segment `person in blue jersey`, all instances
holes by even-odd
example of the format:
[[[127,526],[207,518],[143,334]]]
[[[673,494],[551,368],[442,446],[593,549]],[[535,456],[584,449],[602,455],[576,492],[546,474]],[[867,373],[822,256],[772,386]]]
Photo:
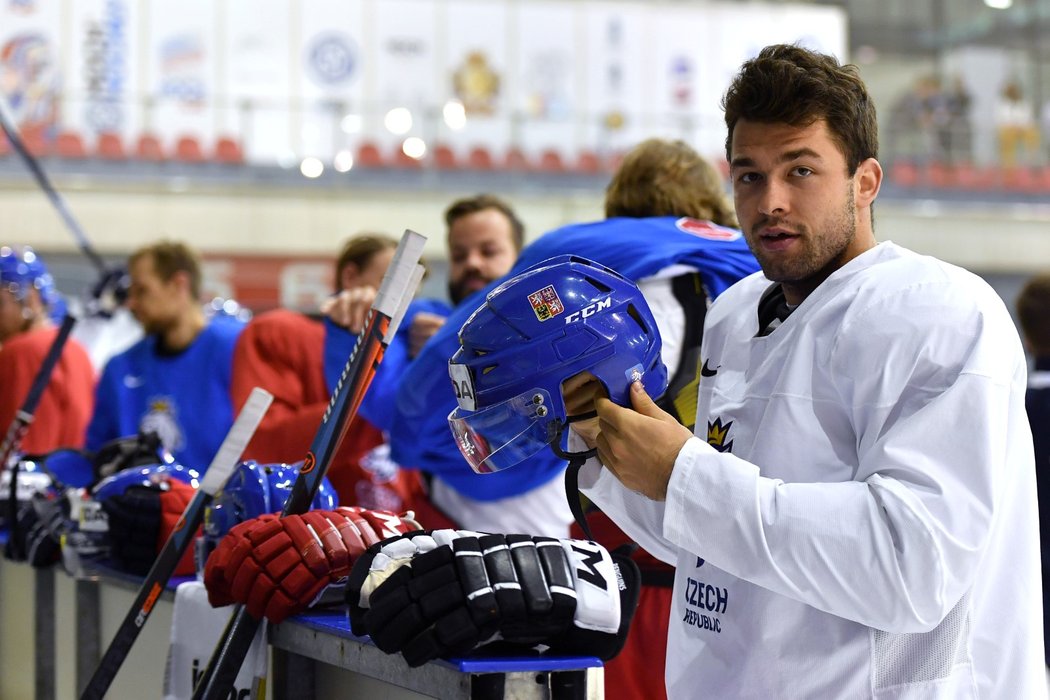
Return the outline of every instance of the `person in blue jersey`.
[[[487,193],[458,199],[447,208],[444,215],[449,253],[448,298],[457,307],[474,294],[508,272],[522,249],[525,232],[524,225],[512,207],[500,198]],[[360,415],[387,433],[393,425],[396,396],[406,368],[432,336],[443,326],[452,308],[442,300],[422,298],[414,300],[409,307],[394,339],[388,348],[360,409]],[[337,382],[375,295],[375,288],[359,288],[344,291],[323,307],[330,338],[325,349],[325,375],[330,392]]]
[[[234,409],[229,395],[233,349],[244,322],[222,313],[207,319],[200,301],[202,270],[198,253],[184,243],[164,240],[141,248],[131,254],[128,266],[131,281],[126,306],[147,334],[129,349],[108,359],[96,388],[95,409],[86,434],[86,448],[94,451],[111,440],[141,432],[155,432],[182,465],[205,471],[232,424]]]
[[[473,311],[496,285],[537,263],[562,254],[578,254],[609,267],[638,282],[660,330],[670,382],[663,405],[688,426],[695,422],[700,337],[707,304],[735,282],[759,269],[736,225],[736,219],[717,170],[684,142],[650,138],[630,151],[605,191],[605,220],[568,226],[549,232],[525,247],[511,271],[459,305],[403,377],[391,437],[394,459],[431,473],[429,501],[411,504],[427,527],[450,526],[493,532],[527,532],[565,538],[573,520],[562,477],[567,464],[547,449],[514,468],[483,475],[473,473],[455,447],[446,417],[458,405],[445,367],[459,346],[456,333]],[[612,700],[665,697],[663,670],[673,570],[641,549],[633,555],[644,576],[639,608],[621,655],[606,664],[606,695]],[[610,549],[628,542],[627,537],[601,512],[590,512],[586,519],[595,538]],[[575,528],[570,536],[583,537]]]

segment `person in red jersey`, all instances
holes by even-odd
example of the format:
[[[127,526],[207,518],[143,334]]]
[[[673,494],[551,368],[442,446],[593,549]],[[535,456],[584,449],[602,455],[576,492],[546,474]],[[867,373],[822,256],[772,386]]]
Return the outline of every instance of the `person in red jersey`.
[[[0,246],[0,430],[5,434],[23,403],[42,363],[57,335],[58,329],[53,319],[62,317],[64,304],[42,259],[29,247],[17,249]],[[83,447],[85,430],[93,410],[95,373],[87,353],[74,339],[68,339],[21,444],[21,452],[28,454],[43,454],[61,447]]]

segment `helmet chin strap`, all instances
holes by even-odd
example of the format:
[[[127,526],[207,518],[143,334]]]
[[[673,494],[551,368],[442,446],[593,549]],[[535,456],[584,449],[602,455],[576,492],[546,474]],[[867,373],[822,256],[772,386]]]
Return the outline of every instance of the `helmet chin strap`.
[[[568,417],[565,422],[555,421],[549,428],[552,438],[549,444],[553,452],[560,458],[568,460],[568,465],[565,472],[565,487],[568,504],[575,520],[589,540],[594,539],[584,514],[578,483],[578,472],[587,460],[597,455],[597,450],[593,448],[582,452],[569,452],[561,448],[561,439],[568,425],[574,422],[591,419],[597,416],[595,410],[587,413]]]

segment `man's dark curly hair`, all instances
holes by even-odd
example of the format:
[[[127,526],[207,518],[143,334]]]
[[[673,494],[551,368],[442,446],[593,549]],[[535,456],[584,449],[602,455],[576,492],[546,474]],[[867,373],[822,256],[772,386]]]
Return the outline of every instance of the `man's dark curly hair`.
[[[722,100],[728,133],[725,145],[727,159],[732,162],[731,146],[734,129],[739,120],[763,123],[780,123],[803,127],[823,119],[845,158],[849,175],[854,174],[859,163],[878,154],[878,133],[875,107],[855,65],[841,65],[834,57],[809,50],[796,45],[779,44],[766,47],[754,58],[745,62]]]

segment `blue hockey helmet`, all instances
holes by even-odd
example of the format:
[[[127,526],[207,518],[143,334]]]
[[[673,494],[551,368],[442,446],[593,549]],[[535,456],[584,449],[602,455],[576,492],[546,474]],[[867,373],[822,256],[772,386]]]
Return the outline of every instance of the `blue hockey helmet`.
[[[615,403],[629,406],[629,386],[639,378],[650,395],[657,398],[666,390],[667,372],[661,360],[661,343],[655,320],[638,286],[615,271],[585,258],[566,255],[540,262],[495,288],[465,322],[459,332],[460,347],[448,364],[459,406],[447,417],[458,447],[470,466],[478,473],[495,472],[517,464],[549,445],[561,456],[561,436],[570,420],[561,395],[562,382],[585,370],[595,376]]]
[[[242,463],[205,511],[203,527],[203,536],[198,546],[197,557],[197,569],[202,572],[207,557],[226,533],[240,522],[266,514],[281,511],[290,494],[302,463],[288,464],[261,464],[253,460],[247,460]],[[338,497],[329,480],[323,477],[310,508],[330,510],[338,507]]]
[[[69,502],[69,514],[71,522],[66,536],[68,545],[80,557],[104,555],[109,549],[109,522],[101,503],[110,498],[124,494],[131,486],[159,486],[163,488],[165,483],[171,480],[178,480],[198,489],[201,476],[198,471],[171,460],[125,468],[102,479],[89,489],[67,489],[66,496]]]
[[[48,308],[51,317],[59,317],[64,314],[65,309],[61,297],[55,288],[53,279],[43,261],[30,247],[26,246],[17,249],[3,245],[0,249],[0,288],[6,288],[21,302],[25,300],[30,289],[36,289],[43,303]]]
[[[100,502],[113,496],[122,494],[130,487],[134,485],[157,485],[169,479],[177,479],[198,489],[201,476],[197,470],[182,465],[176,462],[163,462],[158,464],[133,467],[125,469],[102,479],[91,490],[92,495],[95,500]]]
[[[71,448],[59,448],[40,457],[39,460],[54,480],[63,486],[77,488],[87,488],[94,480],[92,455],[82,450]]]

